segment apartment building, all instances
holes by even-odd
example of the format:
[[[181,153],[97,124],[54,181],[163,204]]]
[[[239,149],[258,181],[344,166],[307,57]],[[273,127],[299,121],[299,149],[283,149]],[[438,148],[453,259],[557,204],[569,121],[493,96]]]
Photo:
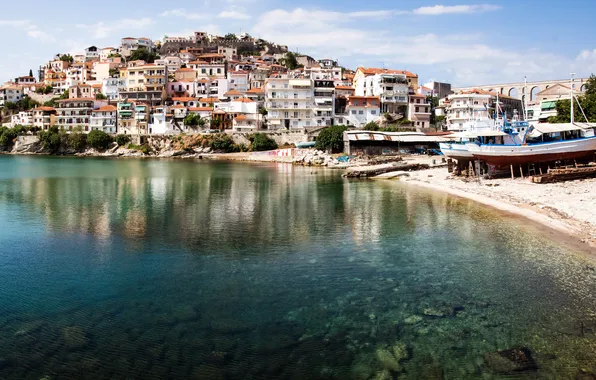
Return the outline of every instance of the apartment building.
[[[314,79],[314,99],[315,103],[314,114],[314,119],[317,126],[329,126],[334,124],[335,110],[335,85],[333,79]]]
[[[16,103],[23,98],[23,88],[20,86],[10,84],[0,87],[0,106],[4,106],[6,102]]]
[[[431,104],[426,101],[426,95],[420,94],[410,94],[409,97],[408,112],[407,116],[408,120],[412,121],[414,127],[419,131],[426,128],[429,128],[430,126]]]
[[[91,86],[87,84],[80,84],[73,86],[69,87],[68,92],[69,90],[69,98],[72,99],[85,98],[94,99],[95,97],[93,90]]]
[[[115,101],[119,99],[119,95],[121,91],[127,91],[127,82],[126,78],[110,78],[103,79],[102,84],[102,94],[107,97],[111,101]]]
[[[89,98],[73,98],[71,99],[58,100],[57,115],[57,120],[55,125],[67,131],[71,131],[79,127],[83,131],[88,132],[90,119],[93,109],[102,107],[108,104],[107,102],[94,100]]]
[[[154,64],[160,66],[165,66],[167,67],[167,71],[169,75],[174,75],[177,70],[181,68],[182,62],[181,58],[176,56],[168,56],[157,60],[155,60]]]
[[[404,118],[407,114],[407,110],[409,89],[408,75],[414,74],[397,70],[366,68],[359,67],[354,77],[355,96],[379,97],[381,102],[381,113],[401,114]]]
[[[107,105],[92,111],[90,119],[90,130],[99,130],[108,133],[117,133],[117,108],[111,105]]]
[[[311,128],[317,125],[313,118],[315,105],[314,96],[314,83],[312,79],[286,77],[276,78],[268,78],[265,85],[266,101],[265,106],[268,111],[269,128],[274,129],[286,129]]]
[[[41,129],[42,130],[47,130],[56,123],[56,116],[57,112],[55,108],[51,107],[42,106],[32,109],[33,117],[33,126]]]
[[[381,103],[379,97],[371,96],[349,96],[346,107],[346,113],[338,117],[338,123],[340,124],[353,125],[358,128],[363,128],[368,122],[377,122],[381,115],[380,107]]]
[[[167,71],[165,67],[156,65],[148,64],[150,65],[140,65],[126,68],[125,70],[121,70],[121,75],[126,79],[127,91],[120,91],[120,99],[125,99],[146,102],[153,105],[161,103],[165,94],[165,86],[167,82]]]
[[[233,71],[228,72],[227,76],[228,82],[228,89],[237,91],[244,94],[250,89],[249,82],[249,71]]]
[[[16,114],[11,116],[11,120],[10,124],[12,128],[18,125],[29,126],[33,124],[33,112],[31,111],[21,111]]]

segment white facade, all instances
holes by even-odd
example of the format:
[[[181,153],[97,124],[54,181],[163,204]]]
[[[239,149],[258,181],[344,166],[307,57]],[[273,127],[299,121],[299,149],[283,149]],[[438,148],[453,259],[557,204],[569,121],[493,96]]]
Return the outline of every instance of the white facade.
[[[96,110],[92,111],[90,119],[90,130],[99,130],[108,133],[117,133],[117,127],[116,120],[117,111],[116,107],[108,105]]]
[[[229,90],[235,90],[241,93],[244,93],[249,90],[249,76],[248,72],[228,72],[228,86]]]
[[[166,66],[167,68],[168,74],[174,75],[174,74],[177,70],[181,68],[182,62],[181,58],[179,57],[173,56],[169,56],[164,58],[156,60],[155,60],[154,64],[157,65],[162,66]]]
[[[314,115],[313,115],[316,126],[329,126],[334,124],[335,110],[335,88],[334,81],[330,79],[324,80],[314,80],[314,93],[315,107],[313,110]]]
[[[127,82],[126,78],[107,78],[103,80],[102,93],[110,100],[118,100],[120,91],[126,91],[127,87]]]
[[[446,125],[448,130],[453,131],[466,131],[473,130],[477,127],[483,126],[486,127],[490,125],[489,110],[492,106],[492,100],[493,96],[489,94],[482,94],[471,93],[467,94],[453,94],[448,96],[448,102],[445,102]]]
[[[409,92],[407,78],[405,74],[393,74],[383,73],[363,77],[355,83],[355,96],[376,96],[380,97],[381,103],[381,112],[397,112],[397,106],[407,106]]]
[[[29,126],[33,125],[33,113],[30,111],[23,111],[11,116],[11,127],[14,127],[18,125]]]
[[[268,112],[269,129],[293,129],[315,127],[316,123],[313,119],[313,110],[315,106],[314,95],[314,82],[310,79],[280,78],[269,78],[266,82],[265,86],[266,100],[265,106]]]
[[[90,48],[85,49],[85,59],[88,60],[99,59],[100,57],[100,53],[99,49],[95,46],[88,47]]]
[[[0,106],[3,106],[7,102],[14,103],[22,99],[23,95],[23,91],[21,87],[17,86],[5,86],[0,88]]]

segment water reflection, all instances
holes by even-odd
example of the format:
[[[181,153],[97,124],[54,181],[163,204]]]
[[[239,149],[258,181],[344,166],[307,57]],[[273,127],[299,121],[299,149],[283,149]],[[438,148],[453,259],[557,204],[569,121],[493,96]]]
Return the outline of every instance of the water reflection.
[[[596,351],[585,349],[596,344],[595,310],[596,278],[591,262],[574,255],[539,231],[468,202],[400,184],[343,180],[338,172],[288,166],[172,161],[0,157],[0,278],[0,378],[81,378],[84,373],[95,379],[128,378],[269,379],[279,378],[340,379],[502,378],[502,370],[484,355],[519,346],[529,347],[540,369],[519,372],[519,378],[569,378],[595,371]]]

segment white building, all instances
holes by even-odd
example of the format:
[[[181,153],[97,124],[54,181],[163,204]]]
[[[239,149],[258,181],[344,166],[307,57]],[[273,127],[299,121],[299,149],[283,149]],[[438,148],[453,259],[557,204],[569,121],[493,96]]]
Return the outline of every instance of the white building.
[[[250,88],[249,83],[249,71],[235,71],[233,72],[228,72],[228,90],[235,90],[243,94],[247,92]]]
[[[493,96],[487,93],[462,93],[460,94],[453,94],[448,96],[448,100],[443,103],[445,107],[446,125],[448,130],[453,131],[470,131],[479,128],[486,128],[490,127],[491,123],[489,110],[494,107],[493,100]]]
[[[85,49],[85,60],[90,60],[99,59],[100,57],[100,53],[99,49],[95,46],[91,46]]]
[[[117,108],[111,105],[107,105],[92,111],[90,119],[90,130],[99,130],[108,133],[117,133]]]
[[[350,96],[348,99],[348,103],[346,109],[346,113],[339,118],[338,124],[352,125],[358,128],[362,128],[367,124],[371,122],[378,122],[381,114],[380,109],[380,97],[356,96]]]
[[[162,66],[166,66],[167,68],[168,74],[173,75],[174,75],[176,71],[180,69],[182,64],[182,61],[180,57],[172,56],[168,56],[161,59],[155,60],[154,64],[157,65]]]
[[[407,109],[409,88],[407,78],[405,74],[384,72],[361,77],[355,83],[355,96],[376,96],[380,98],[381,102],[381,112],[384,113],[386,112],[406,115]]]
[[[11,124],[10,122],[11,127],[14,127],[18,125],[28,126],[32,126],[33,124],[33,112],[31,111],[22,111],[17,114],[11,116]]]
[[[21,86],[11,85],[8,85],[0,87],[0,106],[5,106],[3,105],[7,102],[15,103],[23,98],[23,90]]]
[[[127,82],[126,78],[105,78],[102,83],[102,93],[110,100],[118,100],[120,91],[126,91],[127,87]]]
[[[118,50],[112,47],[106,47],[102,49],[101,48],[99,55],[100,61],[103,62],[107,60],[112,54],[117,54],[118,52]]]
[[[281,78],[270,78],[266,80],[265,87],[266,101],[265,106],[268,112],[269,129],[293,129],[314,127],[317,125],[313,118],[313,109],[315,108],[314,93],[314,82],[310,79],[285,77]]]

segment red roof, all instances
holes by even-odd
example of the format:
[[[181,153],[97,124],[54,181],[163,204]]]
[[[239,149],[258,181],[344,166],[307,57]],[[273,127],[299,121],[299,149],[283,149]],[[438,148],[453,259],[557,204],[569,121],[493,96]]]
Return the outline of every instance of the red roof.
[[[110,112],[115,111],[118,109],[114,106],[110,105],[107,105],[105,106],[95,110],[92,111],[94,112]]]
[[[242,95],[241,93],[235,90],[231,90],[227,92],[223,95],[226,96],[238,96]]]
[[[193,101],[197,101],[197,99],[192,97],[175,97],[171,100],[175,101],[186,102]]]
[[[192,112],[207,111],[212,111],[212,108],[210,107],[189,107],[188,110]]]
[[[252,94],[260,94],[264,93],[264,90],[261,88],[253,88],[249,90],[248,89],[247,93]]]
[[[55,111],[55,108],[51,107],[42,106],[40,107],[38,107],[31,110],[33,111]]]
[[[402,74],[407,76],[405,77],[418,77],[418,75],[405,70],[394,70],[378,68],[369,68],[359,67],[357,71],[362,71],[364,75],[386,74]]]
[[[248,103],[250,103],[255,102],[252,99],[244,97],[240,98],[237,99],[233,101],[235,102]]]

